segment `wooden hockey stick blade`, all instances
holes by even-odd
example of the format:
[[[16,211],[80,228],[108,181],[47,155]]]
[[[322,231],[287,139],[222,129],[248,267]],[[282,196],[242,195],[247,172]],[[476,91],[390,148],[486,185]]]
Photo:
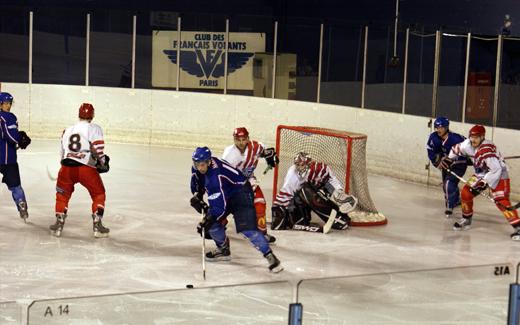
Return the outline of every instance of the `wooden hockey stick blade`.
[[[323,227],[323,233],[329,233],[331,229],[337,215],[337,210],[335,209],[333,209],[330,214],[328,219],[326,223]]]
[[[47,164],[46,169],[48,178],[52,181],[56,181],[57,179],[57,177],[54,177],[50,172],[49,167]]]

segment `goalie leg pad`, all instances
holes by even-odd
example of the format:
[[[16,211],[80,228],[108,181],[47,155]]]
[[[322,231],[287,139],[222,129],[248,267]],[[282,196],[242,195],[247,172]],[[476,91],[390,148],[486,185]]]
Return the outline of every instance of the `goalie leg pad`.
[[[288,212],[286,208],[279,206],[273,206],[271,210],[272,216],[271,229],[274,230],[285,230],[289,228],[288,225]]]

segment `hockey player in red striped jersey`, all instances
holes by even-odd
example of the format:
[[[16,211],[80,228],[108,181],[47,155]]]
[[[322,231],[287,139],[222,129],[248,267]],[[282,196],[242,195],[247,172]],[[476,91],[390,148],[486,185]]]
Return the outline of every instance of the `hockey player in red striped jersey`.
[[[254,173],[260,158],[264,158],[270,168],[274,168],[279,161],[274,148],[268,148],[262,143],[254,140],[250,140],[248,130],[244,127],[239,127],[233,131],[234,144],[225,148],[222,158],[234,167],[242,172],[248,179],[252,187],[254,194],[254,204],[256,212],[258,229],[264,234],[267,240],[272,243],[277,240],[274,236],[267,234],[266,219],[266,203],[264,195],[258,183]]]
[[[99,173],[109,172],[109,158],[104,152],[104,141],[101,127],[91,122],[94,117],[94,107],[88,103],[83,103],[78,110],[79,122],[64,130],[61,141],[61,165],[56,184],[56,223],[50,226],[51,233],[57,237],[61,236],[67,214],[68,204],[74,190],[74,184],[79,183],[87,189],[92,200],[93,235],[97,238],[108,237],[109,229],[103,226],[102,221],[105,205],[105,188]]]
[[[472,159],[475,170],[475,174],[471,177],[461,191],[462,218],[453,225],[454,230],[466,230],[471,227],[473,212],[473,198],[489,188],[498,208],[503,214],[509,223],[516,231],[510,236],[514,240],[520,240],[520,220],[516,210],[510,211],[504,208],[512,205],[509,198],[510,188],[510,181],[506,164],[502,156],[493,143],[485,138],[485,128],[481,125],[474,125],[469,132],[469,138],[453,147],[449,155],[449,159],[454,159],[460,156],[464,156]]]
[[[330,167],[324,163],[315,161],[305,152],[299,152],[294,158],[294,164],[288,169],[283,185],[277,194],[272,209],[272,229],[280,230],[289,229],[320,232],[322,228],[318,225],[311,224],[311,211],[315,212],[323,221],[327,223],[333,209],[338,212],[332,225],[332,229],[347,229],[350,223],[348,212],[352,211],[357,205],[357,199],[345,193],[340,181],[334,175]]]

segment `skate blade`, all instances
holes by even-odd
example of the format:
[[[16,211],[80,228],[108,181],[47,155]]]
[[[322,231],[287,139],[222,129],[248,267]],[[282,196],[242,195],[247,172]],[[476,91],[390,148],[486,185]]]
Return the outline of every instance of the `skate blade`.
[[[55,236],[56,237],[61,237],[62,231],[52,231],[51,229],[51,235]]]
[[[209,262],[214,262],[225,261],[229,261],[231,260],[231,256],[222,256],[224,257],[211,258],[205,257],[205,260]]]
[[[465,231],[470,229],[472,227],[468,226],[463,226],[465,227],[459,228],[453,227],[453,230],[456,231]]]
[[[109,237],[109,233],[106,233],[94,232],[94,237],[97,238],[105,238]]]
[[[279,265],[269,271],[272,273],[278,273],[284,270],[283,266]]]
[[[520,235],[516,236],[512,236],[511,239],[514,241],[520,241]]]

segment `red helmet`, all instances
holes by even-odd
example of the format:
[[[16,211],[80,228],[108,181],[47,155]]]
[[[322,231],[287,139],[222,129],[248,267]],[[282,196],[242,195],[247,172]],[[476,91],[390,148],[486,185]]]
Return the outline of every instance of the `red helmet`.
[[[234,128],[233,136],[234,138],[247,137],[249,136],[249,134],[248,130],[244,127]]]
[[[94,117],[94,107],[89,103],[84,103],[80,106],[79,110],[79,114],[78,115],[80,119],[88,120],[92,120]]]
[[[469,131],[469,136],[485,136],[485,127],[481,125],[474,125]]]

